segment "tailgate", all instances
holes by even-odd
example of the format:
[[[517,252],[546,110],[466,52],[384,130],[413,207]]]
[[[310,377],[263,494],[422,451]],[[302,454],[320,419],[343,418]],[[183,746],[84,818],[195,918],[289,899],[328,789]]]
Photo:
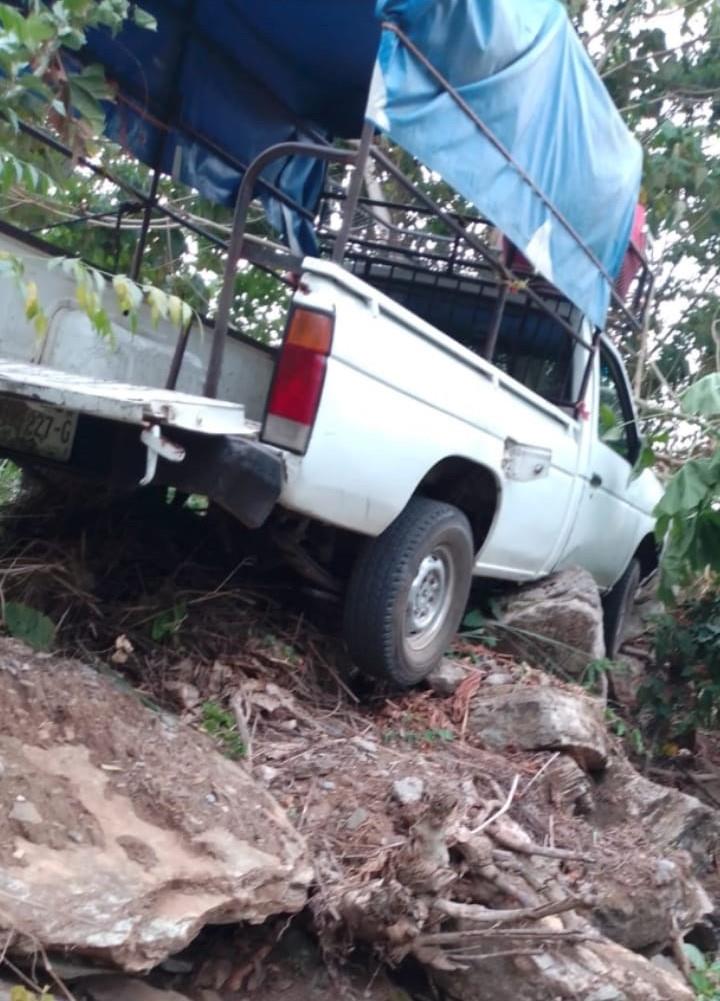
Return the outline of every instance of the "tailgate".
[[[170,390],[106,381],[33,364],[0,360],[0,396],[17,398],[28,403],[36,403],[66,411],[134,425],[158,424],[213,435],[226,435],[256,437],[259,425],[246,419],[243,405]]]

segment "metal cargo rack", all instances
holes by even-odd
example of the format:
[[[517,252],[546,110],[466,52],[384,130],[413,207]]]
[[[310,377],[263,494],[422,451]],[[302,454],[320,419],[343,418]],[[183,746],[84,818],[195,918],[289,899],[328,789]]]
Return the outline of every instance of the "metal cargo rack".
[[[531,269],[511,267],[488,239],[492,225],[480,216],[459,213],[436,202],[398,167],[387,149],[375,140],[375,127],[366,122],[359,142],[340,149],[328,143],[310,125],[303,129],[308,141],[285,142],[267,148],[249,164],[241,164],[214,147],[214,151],[243,174],[237,195],[231,233],[227,241],[178,210],[162,203],[158,197],[160,170],[156,164],[148,193],[141,192],[90,160],[74,157],[73,152],[45,131],[25,125],[25,132],[118,186],[130,199],[117,207],[118,228],[123,214],[142,212],[142,224],[135,249],[131,277],[138,279],[151,221],[161,216],[227,250],[223,280],[215,314],[212,345],[203,394],[216,397],[226,338],[231,331],[231,316],[238,262],[244,258],[292,287],[302,268],[302,259],[283,246],[248,234],[248,211],[255,197],[263,190],[304,218],[311,218],[309,211],[262,177],[264,169],[272,162],[294,156],[314,158],[343,167],[348,176],[323,194],[316,223],[320,252],[393,297],[408,303],[422,291],[430,321],[439,301],[454,294],[468,311],[468,324],[480,333],[470,347],[487,359],[495,360],[503,321],[508,311],[517,314],[521,330],[529,331],[533,317],[544,316],[567,338],[568,345],[577,344],[588,354],[582,379],[572,398],[560,397],[553,402],[578,409],[585,392],[601,331],[595,328],[589,339],[581,334],[577,308]],[[612,289],[611,324],[618,329],[642,330],[651,295],[652,277],[643,254],[629,306],[615,291],[612,280],[588,246],[452,86],[394,23],[383,23],[383,30],[393,32],[412,55],[503,155],[592,261]],[[406,194],[407,202],[368,198],[361,195],[368,164]],[[168,389],[175,387],[189,336],[189,328],[180,332],[166,383]],[[403,216],[406,221],[387,227],[388,212]],[[377,238],[384,228],[389,234],[385,240]],[[79,215],[76,221],[80,224],[91,217]]]

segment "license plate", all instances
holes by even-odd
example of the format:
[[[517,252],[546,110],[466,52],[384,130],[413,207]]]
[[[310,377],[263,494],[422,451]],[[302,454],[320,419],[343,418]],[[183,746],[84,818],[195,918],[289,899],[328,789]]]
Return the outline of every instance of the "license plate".
[[[34,454],[60,461],[67,461],[70,456],[77,426],[77,414],[58,408],[29,402],[10,399],[0,399],[0,446],[14,451]]]

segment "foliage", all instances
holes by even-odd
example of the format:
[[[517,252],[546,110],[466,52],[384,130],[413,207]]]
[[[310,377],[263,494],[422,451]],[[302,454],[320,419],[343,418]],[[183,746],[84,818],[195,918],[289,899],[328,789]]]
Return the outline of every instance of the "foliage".
[[[9,997],[11,1001],[54,1001],[54,995],[48,992],[46,988],[37,988],[37,992],[29,990],[24,986],[20,985],[16,985],[10,988]]]
[[[712,0],[636,0],[568,0],[568,8],[603,80],[628,124],[642,143],[645,156],[643,190],[655,247],[654,258],[659,272],[647,355],[642,354],[639,334],[623,338],[622,346],[635,378],[640,397],[649,399],[662,389],[656,366],[673,388],[684,388],[695,374],[704,374],[713,365],[714,343],[711,324],[720,313],[718,275],[720,271],[720,147],[716,141],[720,124],[720,4]]]
[[[155,616],[151,624],[151,637],[153,641],[160,643],[173,638],[177,635],[187,617],[187,607],[186,603],[181,601],[174,604],[171,608],[166,610]]]
[[[16,499],[20,488],[21,480],[21,470],[7,458],[0,461],[0,508],[9,504]]]
[[[101,66],[83,65],[70,57],[70,53],[83,48],[89,28],[104,28],[115,34],[130,16],[141,27],[152,29],[156,27],[153,17],[129,0],[60,0],[49,6],[40,0],[30,0],[24,7],[0,3],[0,107],[5,123],[0,134],[0,142],[5,162],[30,167],[28,163],[12,153],[11,140],[20,137],[20,119],[53,124],[63,137],[79,152],[102,131],[105,116],[101,102],[112,99],[113,93]]]
[[[712,578],[699,593],[659,617],[655,625],[655,652],[658,671],[647,679],[640,692],[640,701],[651,710],[655,727],[661,743],[694,731],[699,728],[716,727],[720,719],[720,592]]]
[[[691,968],[690,981],[696,993],[698,1001],[720,1001],[720,961],[710,958],[704,954],[696,947],[689,943],[683,943],[683,950]]]
[[[665,492],[656,509],[658,538],[665,541],[663,560],[663,583],[665,596],[669,597],[673,586],[685,584],[695,576],[708,570],[720,572],[720,373],[710,373],[689,387],[681,398],[681,412],[687,419],[700,421],[705,454],[688,459],[667,483]]]
[[[3,607],[3,616],[5,627],[12,636],[25,642],[37,650],[49,650],[54,644],[56,629],[55,623],[48,616],[36,609],[22,602],[6,601]]]
[[[121,190],[37,142],[22,130],[22,122],[48,129],[71,148],[76,158],[87,156],[136,190],[150,191],[150,170],[103,137],[106,105],[114,100],[114,90],[100,66],[82,64],[73,54],[83,46],[89,28],[116,33],[130,18],[141,28],[155,30],[154,18],[130,0],[58,0],[51,4],[30,0],[25,6],[0,3],[0,216],[20,228],[46,234],[72,258],[80,257],[98,273],[107,276],[132,270],[142,204],[129,201]],[[143,259],[142,299],[149,304],[153,322],[162,317],[187,323],[186,314],[206,315],[213,306],[218,291],[224,252],[215,242],[187,233],[171,220],[152,220]],[[246,332],[263,340],[279,339],[287,291],[276,279],[255,268],[239,272],[232,319]],[[198,195],[163,177],[158,190],[159,200],[188,214],[222,237],[229,233],[231,213],[227,207],[209,205]],[[110,327],[105,309],[97,304],[99,289],[79,278],[80,300],[88,293],[87,311],[97,332],[107,336]],[[46,320],[39,291],[22,289],[39,333]],[[132,311],[138,307],[137,295],[129,280],[113,283],[118,300]],[[267,226],[262,222],[254,230],[264,236]]]
[[[410,713],[407,713],[403,716],[400,727],[383,730],[382,739],[384,743],[402,742],[412,745],[434,745],[453,742],[456,737],[452,730],[442,727],[431,727],[425,726]]]
[[[229,758],[236,760],[245,756],[246,752],[246,747],[237,730],[236,724],[232,713],[224,709],[217,703],[211,700],[204,703],[202,707],[202,729],[220,743],[224,752]]]

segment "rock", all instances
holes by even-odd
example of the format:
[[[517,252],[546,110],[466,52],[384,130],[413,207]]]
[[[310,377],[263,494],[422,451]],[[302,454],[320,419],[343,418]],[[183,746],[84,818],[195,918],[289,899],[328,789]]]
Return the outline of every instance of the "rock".
[[[269,785],[280,775],[280,769],[264,764],[257,769],[257,774],[259,778],[264,784]]]
[[[397,801],[403,805],[410,805],[420,802],[423,796],[424,790],[424,784],[423,780],[417,777],[409,776],[404,778],[396,780],[393,784],[393,796]]]
[[[461,683],[467,676],[467,669],[451,659],[445,658],[426,678],[427,683],[434,692],[443,697],[447,697],[453,695]]]
[[[521,686],[506,692],[486,693],[481,689],[472,699],[468,721],[469,728],[489,746],[497,749],[512,748],[531,750],[560,750],[568,752],[585,770],[596,770],[604,767],[608,753],[608,738],[601,705],[579,690],[568,690],[557,687]]]
[[[571,755],[561,754],[546,768],[545,781],[550,803],[555,807],[580,815],[587,815],[592,813],[595,807],[594,783]]]
[[[589,662],[605,656],[602,606],[599,591],[591,575],[583,569],[572,567],[556,573],[538,583],[523,586],[504,599],[500,621],[505,625],[523,632],[502,631],[504,646],[537,664],[541,659],[557,670],[576,677],[583,673]]]
[[[649,674],[647,660],[621,652],[617,665],[610,673],[610,682],[613,698],[622,706],[631,711],[638,709],[638,694],[643,684],[648,680]]]
[[[638,638],[648,632],[657,616],[661,615],[664,611],[664,604],[658,600],[657,595],[659,580],[659,575],[655,574],[639,588],[624,627],[624,643],[631,643]]]
[[[42,817],[34,804],[23,799],[15,802],[12,806],[8,815],[9,819],[19,821],[25,824],[38,824],[42,823]]]
[[[608,872],[596,881],[597,901],[593,909],[593,923],[605,936],[630,949],[648,954],[661,951],[671,940],[675,930],[682,936],[713,911],[713,905],[700,883],[693,877],[690,859],[686,852],[677,852],[673,858],[648,857],[638,852],[631,868],[622,867]]]
[[[651,843],[656,852],[669,853],[681,848],[690,854],[697,874],[707,873],[720,846],[720,814],[692,796],[653,782],[638,773],[622,755],[613,755],[606,771],[596,788],[597,804],[597,823],[603,829],[611,829],[625,824],[631,825]]]
[[[85,978],[82,982],[83,995],[90,1001],[188,1001],[187,995],[181,994],[174,990],[160,989],[154,987],[140,979],[117,975],[107,975]]]
[[[642,956],[605,939],[541,952],[535,956],[487,959],[467,972],[435,973],[435,978],[455,1001],[498,1001],[506,998],[515,1001],[606,1001],[694,1001],[694,993],[681,978],[669,970],[661,969]],[[506,939],[483,940],[483,951],[489,953],[507,948]]]
[[[111,976],[87,977],[82,981],[82,992],[88,1001],[188,1001],[187,995],[168,990],[162,990],[134,977]]]
[[[651,961],[653,965],[669,973],[677,978],[682,978],[682,974],[677,965],[672,959],[665,955],[660,954],[652,957]]]
[[[276,913],[291,913],[303,908],[313,872],[302,840],[272,796],[253,780],[244,767],[222,756],[209,738],[149,708],[111,679],[76,662],[38,656],[14,640],[0,639],[0,698],[4,718],[0,752],[6,768],[0,788],[0,936],[15,930],[21,947],[71,952],[135,971],[146,970],[185,947],[206,923],[259,922]],[[12,809],[33,806],[44,822],[31,823],[12,818]],[[207,803],[209,790],[217,802]]]
[[[164,972],[186,974],[193,972],[194,966],[192,961],[176,957],[169,957],[159,966]]]
[[[358,807],[351,813],[346,822],[345,826],[350,831],[356,831],[369,817],[368,811],[363,808]]]
[[[504,673],[492,673],[485,678],[483,682],[483,686],[498,687],[512,684],[513,680],[512,676]]]

